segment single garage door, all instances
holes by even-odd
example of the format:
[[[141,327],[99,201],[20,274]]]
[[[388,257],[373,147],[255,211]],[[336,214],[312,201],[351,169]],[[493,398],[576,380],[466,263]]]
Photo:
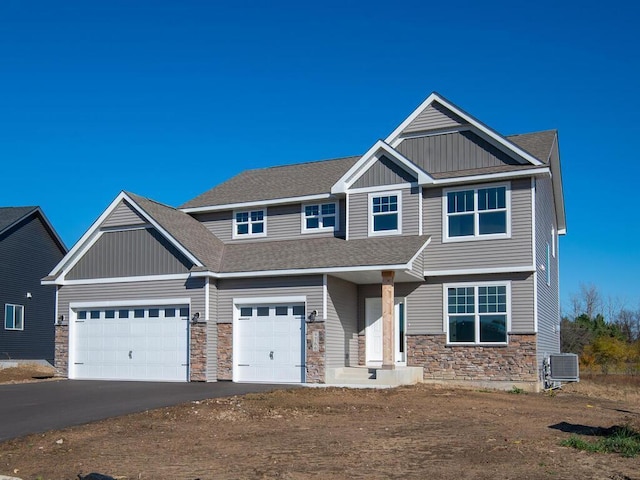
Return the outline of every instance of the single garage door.
[[[189,309],[186,305],[155,307],[84,308],[76,310],[73,332],[72,378],[83,379],[134,380],[139,381],[188,381],[188,329]]]
[[[240,382],[295,383],[303,382],[305,372],[303,343],[304,345],[304,324],[305,308],[303,304],[275,305],[235,305],[239,312],[239,316],[235,326],[236,330],[234,350],[235,351],[234,380]]]

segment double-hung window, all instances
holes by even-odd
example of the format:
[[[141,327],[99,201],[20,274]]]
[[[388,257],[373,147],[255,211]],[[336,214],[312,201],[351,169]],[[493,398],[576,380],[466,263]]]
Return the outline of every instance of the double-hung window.
[[[446,190],[444,197],[445,225],[445,241],[487,238],[507,238],[510,234],[510,189],[508,184],[452,190]]]
[[[262,236],[266,235],[266,229],[265,210],[252,210],[248,211],[235,212],[234,217],[234,225],[233,238],[239,238],[251,236]]]
[[[337,209],[336,203],[323,203],[325,204],[303,205],[302,209],[303,217],[302,232],[333,231],[337,229],[338,222]]]
[[[375,235],[392,234],[401,233],[401,192],[386,192],[383,194],[369,194],[369,235]]]
[[[5,304],[5,330],[24,330],[24,307],[21,305]]]
[[[445,285],[445,302],[447,342],[451,344],[506,344],[509,325],[509,283],[498,283],[494,284],[473,284]]]

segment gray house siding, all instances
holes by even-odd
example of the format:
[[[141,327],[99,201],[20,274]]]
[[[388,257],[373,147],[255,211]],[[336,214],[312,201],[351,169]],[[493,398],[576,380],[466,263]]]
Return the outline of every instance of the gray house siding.
[[[224,242],[228,242],[232,240],[233,218],[233,213],[230,209],[225,211],[205,213],[203,214],[192,214],[193,217],[200,222],[219,239]]]
[[[326,340],[325,347],[326,367],[331,368],[346,366],[354,366],[358,364],[358,330],[357,325],[358,315],[358,288],[356,284],[328,275],[327,282],[327,319],[325,324]]]
[[[306,308],[308,312],[317,310],[319,319],[324,315],[322,307],[323,287],[323,280],[321,275],[313,276],[285,277],[269,277],[242,279],[219,279],[217,294],[218,298],[217,323],[233,323],[233,299],[240,297],[266,297],[273,298],[273,302],[278,302],[276,297],[287,296],[306,296],[307,300]]]
[[[402,134],[412,133],[413,132],[445,128],[450,127],[456,127],[463,124],[464,120],[447,109],[436,103],[433,103],[416,117],[403,131]]]
[[[413,175],[385,156],[381,156],[367,171],[365,171],[361,176],[352,186],[352,188],[363,188],[382,185],[395,185],[405,183],[413,183],[417,182],[417,178]]]
[[[54,352],[55,293],[55,286],[42,286],[40,280],[47,275],[63,257],[65,253],[51,235],[39,215],[31,215],[0,236],[0,359],[45,359],[53,364]],[[24,309],[24,330],[5,330],[5,304],[23,305]],[[31,298],[26,298],[27,292],[31,294]]]
[[[471,131],[463,131],[405,139],[395,149],[429,173],[436,173],[453,172],[484,167],[499,166],[506,164],[513,165],[519,165],[516,161]]]
[[[559,289],[557,231],[551,181],[549,178],[537,178],[535,183],[536,225],[536,265],[538,266],[537,281],[538,325],[538,359],[539,365],[547,354],[560,352],[559,326],[560,322],[559,307]],[[552,228],[556,235],[556,256],[551,252],[549,265],[550,281],[548,286],[546,271],[547,245],[553,250]],[[545,270],[540,269],[539,265],[545,265]]]
[[[368,237],[369,227],[369,207],[368,205],[369,193],[363,192],[349,194],[349,225],[348,238],[353,239],[364,238]],[[401,218],[402,226],[402,235],[419,235],[419,212],[420,206],[419,187],[395,189],[391,185],[388,191],[400,191],[402,198],[402,214]],[[375,192],[376,195],[384,195],[387,193],[383,192]]]
[[[207,331],[206,358],[206,375],[207,381],[217,381],[218,375],[218,364],[217,360],[218,354],[218,331],[217,327],[218,309],[218,297],[217,282],[211,278],[209,281],[209,318],[206,329]]]
[[[77,263],[66,276],[67,280],[98,278],[110,278],[131,276],[187,273],[193,264],[162,236],[154,229],[136,229],[119,231],[103,232],[101,236],[85,255]]]
[[[101,225],[101,227],[112,227],[123,226],[138,225],[148,223],[145,219],[140,216],[127,202],[123,200],[104,221]]]
[[[533,265],[532,250],[532,213],[531,184],[529,179],[511,181],[511,238],[501,239],[475,240],[443,243],[444,228],[443,223],[443,190],[439,188],[429,188],[424,190],[424,235],[431,235],[431,242],[426,249],[425,262],[425,268],[426,272],[459,269],[473,269],[497,267],[529,266]]]

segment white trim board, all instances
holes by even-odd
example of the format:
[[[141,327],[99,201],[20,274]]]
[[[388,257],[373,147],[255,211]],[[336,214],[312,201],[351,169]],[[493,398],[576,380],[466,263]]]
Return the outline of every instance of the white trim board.
[[[179,210],[186,213],[201,213],[239,209],[246,209],[258,206],[269,206],[296,203],[336,198],[327,192],[322,194],[318,194],[295,197],[286,197],[275,199],[257,201],[241,202],[200,207],[180,208]]]
[[[153,306],[176,305],[191,305],[191,298],[187,297],[179,297],[177,298],[142,299],[132,300],[113,300],[109,301],[99,300],[93,301],[71,302],[68,304],[70,309],[86,308],[97,307],[95,308],[106,307],[118,307]]]

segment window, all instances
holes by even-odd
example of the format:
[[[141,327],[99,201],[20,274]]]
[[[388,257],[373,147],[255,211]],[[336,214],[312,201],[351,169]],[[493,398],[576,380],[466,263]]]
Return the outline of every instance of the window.
[[[304,316],[305,314],[305,306],[303,305],[294,305],[292,311],[293,315],[298,316]]]
[[[241,307],[240,310],[240,316],[243,317],[251,317],[252,315],[252,307]]]
[[[264,210],[256,210],[250,211],[236,212],[234,216],[234,226],[233,237],[235,238],[249,236],[262,236],[266,235],[265,222],[265,214]]]
[[[87,311],[79,311],[77,314],[77,318],[80,320],[85,320],[87,317]]]
[[[115,310],[106,310],[105,313],[105,318],[108,319],[114,319],[115,317]]]
[[[369,194],[369,206],[370,210],[369,231],[369,235],[391,234],[397,234],[401,233],[401,192],[390,192],[384,195],[374,194]]]
[[[257,316],[269,316],[269,307],[262,307],[260,306],[256,308],[256,312]]]
[[[445,301],[447,342],[453,344],[502,344],[507,343],[507,335],[509,319],[508,306],[508,284],[491,284],[471,285],[465,284],[463,285],[445,285]]]
[[[556,256],[556,235],[555,228],[552,228],[551,230],[552,250],[552,255],[554,259]]]
[[[135,309],[134,312],[134,318],[144,318],[145,314],[145,310],[143,309]]]
[[[508,184],[488,187],[460,190],[451,190],[445,191],[444,199],[445,223],[445,240],[463,240],[476,238],[499,237],[508,237],[510,233],[509,224],[509,214],[510,192]]]
[[[122,319],[129,318],[129,310],[126,309],[122,309],[118,311],[118,318]]]
[[[303,219],[302,232],[312,232],[322,230],[337,230],[338,223],[337,218],[337,207],[335,203],[324,203],[326,204],[310,205],[303,205]]]
[[[288,315],[288,307],[286,306],[276,306],[275,309],[275,314],[278,316],[284,316]]]
[[[5,330],[24,330],[24,307],[21,305],[5,304]]]

